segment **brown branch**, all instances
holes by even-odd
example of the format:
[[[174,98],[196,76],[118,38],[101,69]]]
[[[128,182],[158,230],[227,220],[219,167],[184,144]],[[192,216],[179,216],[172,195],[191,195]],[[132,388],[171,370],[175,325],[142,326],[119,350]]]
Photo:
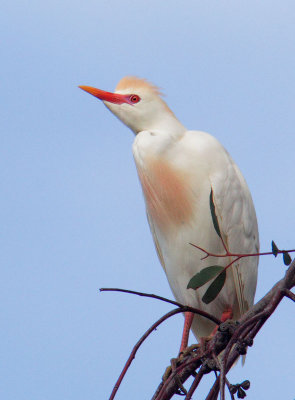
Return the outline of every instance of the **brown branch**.
[[[217,377],[214,384],[213,385],[210,391],[205,400],[216,400],[218,396],[219,392],[219,377]]]
[[[247,331],[248,326],[253,327],[257,322],[261,321],[265,321],[271,314],[266,310],[265,310],[253,316],[247,320],[236,329],[229,341],[224,351],[221,363],[220,383],[221,389],[221,400],[224,400],[225,396],[224,390],[225,386],[225,376],[228,370],[226,370],[227,362],[228,357],[232,349],[232,347],[239,339],[243,339],[243,332]],[[238,359],[238,354],[237,357]]]
[[[235,362],[240,357],[241,345],[251,345],[254,339],[266,321],[273,313],[283,298],[288,297],[294,301],[295,297],[291,290],[295,285],[295,261],[293,261],[287,270],[284,277],[274,285],[272,289],[245,314],[240,318],[239,323],[231,335],[221,332],[222,328],[226,327],[227,322],[223,323],[215,335],[209,343],[206,350],[202,353],[200,350],[188,355],[181,361],[176,369],[169,377],[166,381],[161,383],[153,397],[153,400],[169,400],[178,390],[178,382],[184,383],[187,378],[194,373],[197,368],[203,371],[203,376],[197,379],[201,380],[206,372],[202,369],[206,366],[210,365],[210,361],[214,360],[214,356],[225,350],[221,362],[221,373],[215,382],[205,400],[216,400],[220,389],[221,374],[226,384],[226,374]],[[194,387],[189,389],[188,393],[195,391],[199,383],[196,379],[193,383]],[[174,378],[177,374],[177,379]]]
[[[229,387],[226,377],[228,371],[240,356],[241,352],[241,346],[252,345],[253,340],[264,324],[267,319],[271,316],[282,299],[286,296],[295,302],[295,295],[291,290],[295,285],[295,261],[293,261],[286,272],[284,277],[278,282],[273,287],[268,293],[245,314],[240,319],[237,326],[232,325],[228,322],[221,324],[218,331],[209,343],[206,350],[199,348],[193,352],[188,354],[177,360],[176,366],[166,380],[160,384],[152,399],[155,400],[169,400],[177,393],[189,376],[194,375],[195,378],[190,388],[186,394],[186,399],[190,400],[192,396],[205,374],[220,369],[220,375],[216,378],[215,382],[205,400],[217,400],[221,385],[221,398],[224,398],[224,389],[225,383]],[[150,334],[159,325],[168,318],[180,312],[190,311],[203,316],[209,319],[219,325],[220,321],[204,311],[192,308],[160,296],[122,289],[112,288],[104,288],[100,291],[116,291],[134,294],[141,296],[154,298],[177,306],[178,308],[166,314],[150,327],[148,331],[141,337],[134,347],[114,387],[110,399],[113,400],[120,385],[137,351],[142,343]],[[225,351],[220,362],[216,356],[223,350]],[[194,372],[199,369],[197,376]],[[235,397],[231,393],[231,398]]]
[[[201,367],[197,374],[187,394],[185,398],[185,400],[191,400],[193,394],[198,386],[200,382],[203,377],[204,373]]]
[[[141,345],[145,340],[151,333],[159,325],[167,319],[174,315],[178,313],[185,312],[189,311],[207,318],[212,321],[218,325],[222,322],[213,316],[201,310],[196,309],[192,307],[186,306],[174,301],[168,299],[161,296],[128,290],[124,289],[114,288],[101,288],[100,291],[116,291],[126,293],[139,295],[140,296],[154,298],[178,306],[178,308],[166,314],[150,327],[135,345],[121,373],[113,389],[109,400],[113,400],[127,371],[135,357],[136,353]]]
[[[295,295],[291,290],[287,289],[283,289],[283,294],[290,299],[295,302]]]
[[[226,380],[226,384],[231,397],[231,400],[235,400],[234,395],[232,393],[230,389],[230,384],[228,380],[226,378],[225,382]]]
[[[191,312],[202,316],[210,320],[215,323],[215,324],[220,325],[221,321],[212,315],[202,310],[197,309],[189,306],[182,305],[181,303],[153,294],[151,294],[140,292],[125,289],[115,288],[103,288],[99,289],[101,292],[106,291],[114,291],[132,294],[139,295],[139,296],[152,298],[178,306],[181,310],[181,312]]]
[[[271,251],[272,252],[251,253],[233,253],[228,250],[222,239],[222,243],[223,245],[225,250],[225,254],[220,254],[212,253],[205,249],[192,243],[189,244],[206,254],[201,260],[203,260],[209,257],[209,256],[217,258],[233,257],[237,257],[238,259],[246,257],[255,257],[269,255],[273,255],[275,254]],[[290,253],[295,252],[295,248],[290,250],[279,250],[278,249],[277,254]]]
[[[134,347],[121,373],[113,389],[110,397],[109,400],[113,400],[120,385],[128,369],[132,362],[135,357],[137,351],[141,345],[150,334],[163,322],[167,319],[176,314],[182,312],[181,308],[177,308],[169,312],[162,317],[151,326],[139,340]]]

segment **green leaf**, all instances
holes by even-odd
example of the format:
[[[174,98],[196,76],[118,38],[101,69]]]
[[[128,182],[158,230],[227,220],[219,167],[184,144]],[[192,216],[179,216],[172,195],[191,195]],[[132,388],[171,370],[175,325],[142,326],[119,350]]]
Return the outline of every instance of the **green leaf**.
[[[232,383],[229,387],[229,390],[232,395],[233,395],[237,392],[238,388],[237,385],[232,385]]]
[[[202,298],[202,301],[206,304],[208,304],[214,300],[217,296],[223,287],[226,279],[226,270],[222,271],[217,277],[211,284],[207,290]]]
[[[286,266],[290,265],[290,264],[292,260],[288,252],[283,252],[283,259],[284,263]]]
[[[221,234],[219,226],[218,221],[215,210],[215,207],[213,199],[213,191],[211,187],[210,198],[210,207],[211,215],[213,222],[214,227],[219,237],[221,237]]]
[[[274,241],[272,241],[271,244],[272,248],[272,252],[275,257],[277,257],[278,252],[279,250]]]
[[[246,393],[240,386],[238,389],[237,397],[242,399],[246,397]]]
[[[248,380],[246,380],[244,381],[239,385],[245,390],[248,390],[250,387],[250,381]]]
[[[188,290],[190,288],[195,289],[199,288],[212,279],[222,271],[225,268],[220,266],[214,265],[215,266],[210,266],[203,269],[195,275],[192,277],[187,286]]]

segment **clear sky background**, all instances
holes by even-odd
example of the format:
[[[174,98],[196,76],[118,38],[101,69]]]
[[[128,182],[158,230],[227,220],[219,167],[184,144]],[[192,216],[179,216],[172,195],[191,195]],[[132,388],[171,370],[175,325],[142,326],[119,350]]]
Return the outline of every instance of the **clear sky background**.
[[[166,101],[186,127],[210,132],[223,143],[243,171],[252,193],[258,216],[262,251],[269,251],[272,238],[283,248],[294,248],[294,210],[295,4],[293,0],[131,1],[51,1],[24,0],[2,2],[0,17],[1,45],[0,83],[1,131],[0,165],[1,185],[1,268],[0,301],[1,315],[0,398],[7,400],[92,400],[107,399],[133,345],[149,326],[172,307],[154,300],[113,293],[99,293],[99,287],[118,287],[154,293],[173,298],[156,256],[146,219],[143,200],[131,152],[133,134],[124,126],[97,100],[76,87],[80,84],[90,85],[111,91],[125,74],[144,77],[163,88]],[[258,336],[243,368],[239,365],[230,372],[230,379],[234,384],[248,378],[252,384],[248,399],[294,399],[294,341],[295,305],[285,299]],[[170,359],[177,354],[183,321],[180,314],[161,326],[141,348],[117,395],[118,399],[150,399]],[[281,259],[261,258],[256,299],[260,299],[285,272]],[[202,399],[213,380],[209,376],[195,398]]]

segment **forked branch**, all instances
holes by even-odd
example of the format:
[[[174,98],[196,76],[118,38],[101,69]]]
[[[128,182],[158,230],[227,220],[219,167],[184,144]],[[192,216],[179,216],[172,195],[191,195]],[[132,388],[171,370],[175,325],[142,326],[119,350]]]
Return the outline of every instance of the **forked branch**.
[[[189,354],[179,362],[178,368],[171,374],[171,378],[161,382],[152,400],[167,400],[171,399],[178,389],[178,382],[184,383],[188,376],[194,375],[196,368],[199,368],[207,373],[219,371],[215,381],[205,400],[216,400],[220,392],[221,394],[221,400],[225,398],[224,390],[226,381],[226,374],[241,354],[245,354],[248,346],[252,346],[255,337],[262,327],[267,319],[272,315],[283,298],[287,297],[294,301],[295,295],[291,290],[295,285],[295,259],[289,267],[284,276],[280,281],[276,283],[270,291],[244,315],[240,319],[236,325],[226,322],[220,325],[219,329],[208,345],[205,351],[199,350],[193,353]],[[213,362],[217,355],[224,351],[220,359],[220,366]],[[195,385],[189,389],[188,393],[194,392],[198,385]],[[173,378],[177,375],[177,380]]]
[[[246,353],[247,347],[252,346],[253,340],[264,324],[267,319],[271,316],[283,298],[287,297],[295,302],[295,295],[291,290],[295,285],[295,261],[293,261],[286,272],[284,277],[278,282],[273,287],[268,293],[245,314],[237,322],[229,321],[222,323],[211,315],[199,310],[184,306],[174,301],[155,295],[114,288],[105,288],[100,291],[118,291],[153,298],[170,303],[178,307],[166,314],[151,326],[135,345],[114,387],[110,400],[114,399],[121,382],[125,375],[140,346],[149,335],[163,322],[167,319],[180,312],[191,311],[208,318],[219,325],[219,329],[213,338],[209,341],[205,347],[199,347],[176,360],[176,363],[170,374],[165,380],[161,382],[151,400],[170,400],[175,394],[179,394],[180,389],[187,379],[191,376],[195,377],[192,384],[185,394],[185,400],[190,400],[193,394],[206,374],[214,372],[216,376],[215,382],[208,394],[205,400],[217,400],[219,392],[221,396],[221,400],[225,399],[225,386],[232,387],[226,379],[226,375],[230,368],[241,355]],[[233,393],[230,393],[231,399],[235,398]],[[223,351],[222,356],[216,357]]]

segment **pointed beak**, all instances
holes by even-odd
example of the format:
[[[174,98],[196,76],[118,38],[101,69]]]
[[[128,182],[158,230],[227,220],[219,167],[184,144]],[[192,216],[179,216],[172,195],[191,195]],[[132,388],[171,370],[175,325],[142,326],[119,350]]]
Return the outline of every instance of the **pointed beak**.
[[[87,86],[82,86],[84,85],[78,87],[83,90],[101,100],[104,101],[110,102],[116,104],[129,103],[128,98],[128,96],[122,94],[118,94],[104,91],[93,87]]]

